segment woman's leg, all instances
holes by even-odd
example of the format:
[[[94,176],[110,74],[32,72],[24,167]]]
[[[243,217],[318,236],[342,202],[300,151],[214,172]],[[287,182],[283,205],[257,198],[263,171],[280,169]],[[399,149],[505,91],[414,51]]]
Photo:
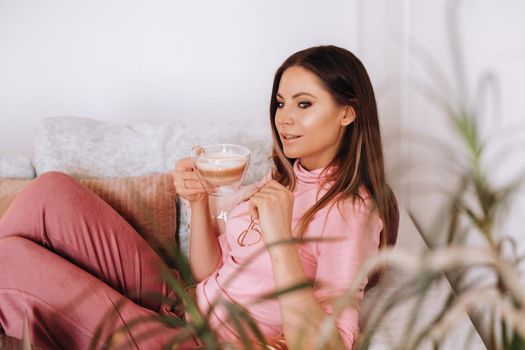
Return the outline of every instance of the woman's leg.
[[[120,293],[125,295],[138,304],[158,312],[161,304],[161,297],[146,297],[145,293],[153,292],[167,297],[169,289],[160,276],[159,267],[167,268],[160,258],[139,234],[114,210],[109,205],[69,176],[58,172],[50,172],[41,175],[33,181],[18,195],[0,221],[0,239],[12,236],[19,236],[40,244],[98,278]],[[171,270],[174,275],[177,271]]]
[[[8,335],[21,338],[24,314],[28,316],[31,337],[36,346],[46,349],[87,349],[91,342],[100,323],[110,321],[108,329],[101,335],[105,336],[125,325],[126,330],[114,339],[121,340],[121,349],[161,349],[168,339],[179,334],[179,330],[163,326],[159,323],[142,323],[136,327],[131,327],[130,321],[139,317],[156,316],[155,312],[135,304],[90,274],[38,244],[24,238],[13,236],[0,239],[0,324]],[[182,348],[193,348],[198,345],[192,338]],[[103,348],[108,343],[99,342],[97,348]],[[141,340],[141,334],[148,334],[148,338]],[[116,309],[121,302],[121,308]]]

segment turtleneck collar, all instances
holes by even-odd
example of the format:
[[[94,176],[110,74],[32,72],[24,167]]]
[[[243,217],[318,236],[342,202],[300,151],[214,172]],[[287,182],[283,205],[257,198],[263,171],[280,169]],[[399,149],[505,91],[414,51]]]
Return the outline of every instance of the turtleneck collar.
[[[320,168],[312,170],[311,171],[304,168],[300,163],[300,159],[295,159],[293,167],[297,182],[307,184],[320,184],[320,183],[328,180],[337,168],[336,166],[329,166],[324,168]],[[326,171],[322,171],[326,168]]]

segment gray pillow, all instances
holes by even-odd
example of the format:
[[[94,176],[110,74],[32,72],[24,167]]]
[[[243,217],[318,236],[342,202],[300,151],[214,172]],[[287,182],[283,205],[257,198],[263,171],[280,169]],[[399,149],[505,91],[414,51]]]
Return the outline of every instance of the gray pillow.
[[[85,118],[62,117],[45,119],[37,125],[35,137],[35,168],[38,175],[51,170],[61,171],[77,177],[91,177],[95,178],[139,176],[164,172],[163,149],[166,127],[161,125],[144,124],[132,126],[117,125]]]
[[[249,148],[251,152],[250,166],[244,184],[252,183],[265,173],[266,166],[265,159],[270,153],[272,142],[268,123],[263,121],[208,122],[153,124],[142,124],[130,126],[112,124],[91,119],[70,117],[47,118],[37,125],[35,140],[35,166],[37,175],[52,170],[61,171],[80,177],[94,177],[99,178],[110,177],[139,176],[157,173],[164,173],[172,171],[177,159],[189,156],[192,146],[216,143],[234,143],[243,145]]]
[[[31,179],[35,177],[35,170],[31,161],[28,157],[21,155],[8,155],[4,156],[0,156],[0,178],[27,179]]]

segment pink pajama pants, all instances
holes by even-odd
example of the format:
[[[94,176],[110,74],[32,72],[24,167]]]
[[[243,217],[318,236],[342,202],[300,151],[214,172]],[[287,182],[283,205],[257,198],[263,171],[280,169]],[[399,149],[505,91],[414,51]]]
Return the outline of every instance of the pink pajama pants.
[[[166,297],[169,292],[168,286],[160,277],[159,266],[167,268],[159,257],[138,233],[106,203],[69,176],[56,172],[49,172],[32,181],[15,200],[0,221],[0,331],[21,339],[24,314],[28,317],[31,336],[34,344],[45,349],[88,349],[97,328],[102,321],[114,316],[113,330],[130,325],[130,321],[140,317],[162,314],[162,298],[144,295],[150,291]],[[146,322],[137,327],[127,328],[117,339],[122,339],[122,349],[161,349],[168,340],[180,333],[179,329],[169,327],[158,323]],[[199,344],[192,338],[182,348],[195,348]],[[100,341],[95,348],[103,348],[108,345]],[[153,336],[141,341],[145,333]],[[172,270],[173,275],[178,277],[177,271]]]

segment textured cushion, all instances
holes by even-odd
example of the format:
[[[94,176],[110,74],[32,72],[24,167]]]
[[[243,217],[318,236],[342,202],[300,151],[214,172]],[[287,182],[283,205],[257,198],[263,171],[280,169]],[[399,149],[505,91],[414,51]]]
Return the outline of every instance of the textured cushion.
[[[50,118],[38,123],[35,134],[35,167],[37,175],[53,170],[67,173],[77,177],[87,177],[94,178],[138,176],[149,174],[166,172],[163,165],[163,145],[165,137],[165,127],[148,124],[133,126],[121,126],[84,118]]]
[[[13,200],[16,196],[31,180],[19,179],[0,179],[0,216],[1,218]]]
[[[174,246],[177,242],[176,235],[176,212],[175,199],[176,195],[171,174],[160,174],[146,176],[111,179],[81,179],[80,182],[95,193],[109,204],[134,227],[170,266],[174,267]]]
[[[175,190],[170,173],[155,175],[114,179],[79,179],[80,182],[99,196],[109,204],[132,225],[170,266],[174,266],[173,261],[168,257],[173,256],[172,244],[176,244],[176,225]],[[0,218],[17,194],[28,184],[30,180],[10,180],[0,179]]]
[[[7,156],[0,156],[0,178],[21,178],[30,179],[35,177],[35,170],[29,158],[25,156],[19,155],[11,155]]]

